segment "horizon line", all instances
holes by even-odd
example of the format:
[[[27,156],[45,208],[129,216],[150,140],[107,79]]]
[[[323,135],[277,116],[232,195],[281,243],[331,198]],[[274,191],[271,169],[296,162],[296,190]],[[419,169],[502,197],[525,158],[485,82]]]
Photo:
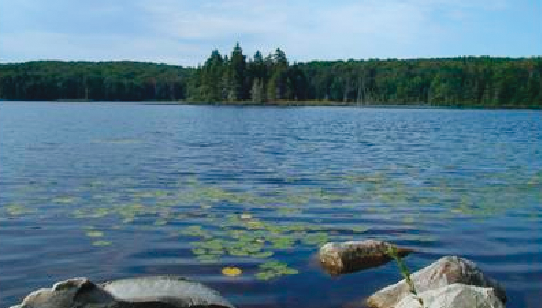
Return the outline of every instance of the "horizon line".
[[[360,62],[383,61],[404,61],[427,60],[472,58],[479,59],[487,58],[494,59],[509,59],[513,60],[532,59],[538,59],[542,58],[542,54],[538,55],[512,56],[490,55],[466,55],[446,56],[424,57],[415,57],[393,58],[388,57],[384,58],[375,57],[373,58],[350,58],[346,59],[342,58],[336,59],[316,59],[301,61],[295,61],[287,60],[292,64],[319,62]],[[177,66],[188,68],[197,68],[205,63],[205,60],[195,65],[184,65],[167,62],[153,61],[149,60],[123,59],[91,60],[57,59],[35,59],[37,60],[15,61],[0,61],[0,65],[11,65],[24,64],[38,62],[50,62],[73,63],[120,63],[124,62],[129,63],[141,63],[162,65]],[[246,55],[248,60],[253,58]]]

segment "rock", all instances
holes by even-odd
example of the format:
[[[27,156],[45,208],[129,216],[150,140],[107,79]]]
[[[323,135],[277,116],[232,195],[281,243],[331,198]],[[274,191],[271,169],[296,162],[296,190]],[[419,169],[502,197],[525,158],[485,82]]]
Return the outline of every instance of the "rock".
[[[76,278],[56,283],[51,289],[41,289],[33,292],[24,299],[21,305],[14,307],[29,308],[73,308],[75,296],[82,290],[95,288],[96,286],[86,278]]]
[[[347,273],[351,273],[365,269],[382,265],[394,259],[388,255],[388,249],[392,247],[396,248],[399,256],[403,257],[414,251],[406,248],[399,248],[392,244],[387,242],[372,240],[365,240],[366,241],[331,242],[327,243],[320,248],[319,255],[320,263],[327,272],[333,275],[338,275]]]
[[[394,308],[506,308],[498,297],[497,297],[493,288],[485,288],[462,284],[452,284],[433,290],[425,291],[417,296],[423,300],[423,307],[415,296],[411,294],[401,300]]]
[[[180,277],[170,276],[157,276],[153,277],[145,277],[113,281],[102,285],[103,289],[119,301],[130,302],[155,302],[166,303],[174,307],[228,307],[232,308],[234,307],[217,292],[199,283],[190,281]]]
[[[11,308],[181,308],[188,307],[211,308],[235,308],[217,292],[201,284],[178,277],[170,276],[157,276],[119,280],[97,285],[85,278],[71,279],[57,283],[50,289],[41,289],[32,293],[25,298],[22,304]]]
[[[446,256],[426,267],[411,275],[412,280],[418,293],[434,290],[456,283],[494,289],[496,296],[505,304],[506,298],[505,290],[495,281],[485,276],[481,270],[471,261],[454,256]],[[367,299],[367,303],[370,307],[381,308],[390,308],[394,307],[404,298],[410,295],[409,288],[406,282],[403,280],[398,283],[387,287],[375,293]]]

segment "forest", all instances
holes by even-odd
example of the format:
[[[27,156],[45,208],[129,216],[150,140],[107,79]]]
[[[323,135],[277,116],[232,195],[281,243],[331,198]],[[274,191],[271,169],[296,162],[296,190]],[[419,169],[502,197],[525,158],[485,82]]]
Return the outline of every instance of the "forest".
[[[370,105],[417,105],[496,108],[542,108],[542,57],[520,58],[499,58],[487,56],[422,59],[378,59],[335,61],[289,62],[285,52],[280,49],[265,56],[258,50],[251,58],[245,55],[238,43],[229,55],[223,55],[215,49],[206,61],[197,67],[185,67],[162,64],[131,62],[71,62],[43,61],[7,64],[0,64],[0,99],[11,100],[78,100],[101,101],[177,101],[185,103],[217,104],[224,103],[257,104],[291,104]]]
[[[8,100],[80,100],[113,101],[178,100],[185,99],[187,81],[191,71],[178,66],[172,66],[160,64],[129,62],[74,62],[41,61],[13,64],[0,64],[0,98]]]

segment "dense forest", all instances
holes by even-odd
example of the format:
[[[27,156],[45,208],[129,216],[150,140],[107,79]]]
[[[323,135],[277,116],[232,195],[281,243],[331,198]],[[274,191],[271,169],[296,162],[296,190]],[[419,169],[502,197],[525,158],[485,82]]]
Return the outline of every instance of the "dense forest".
[[[304,63],[289,63],[285,52],[279,49],[265,57],[258,51],[250,58],[243,54],[242,48],[237,43],[230,55],[221,55],[216,49],[204,63],[196,68],[186,68],[161,64],[129,62],[61,62],[45,61],[0,65],[0,98],[11,100],[90,100],[125,101],[160,100],[208,103],[233,102],[237,103],[268,104],[293,102],[359,105],[414,104],[426,104],[438,106],[507,107],[542,108],[542,57],[522,58],[464,57],[452,58],[399,60],[395,59],[380,60],[316,61]]]
[[[102,62],[98,63],[84,62],[39,61],[16,64],[6,64],[0,65],[0,98],[11,100],[86,100],[109,101],[175,100],[181,100],[186,98],[186,85],[191,71],[178,66],[172,66],[161,64],[130,62]]]

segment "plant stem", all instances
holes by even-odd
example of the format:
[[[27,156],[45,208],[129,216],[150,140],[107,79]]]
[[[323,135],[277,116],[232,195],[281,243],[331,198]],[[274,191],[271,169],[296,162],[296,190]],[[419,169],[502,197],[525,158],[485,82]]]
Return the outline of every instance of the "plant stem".
[[[393,247],[389,247],[387,254],[392,257],[397,262],[398,266],[399,269],[406,282],[409,287],[409,289],[410,293],[414,295],[417,299],[422,307],[423,308],[424,306],[423,300],[419,297],[414,284],[410,276],[410,272],[406,264],[403,260],[399,255],[397,249],[398,248],[391,246]]]

